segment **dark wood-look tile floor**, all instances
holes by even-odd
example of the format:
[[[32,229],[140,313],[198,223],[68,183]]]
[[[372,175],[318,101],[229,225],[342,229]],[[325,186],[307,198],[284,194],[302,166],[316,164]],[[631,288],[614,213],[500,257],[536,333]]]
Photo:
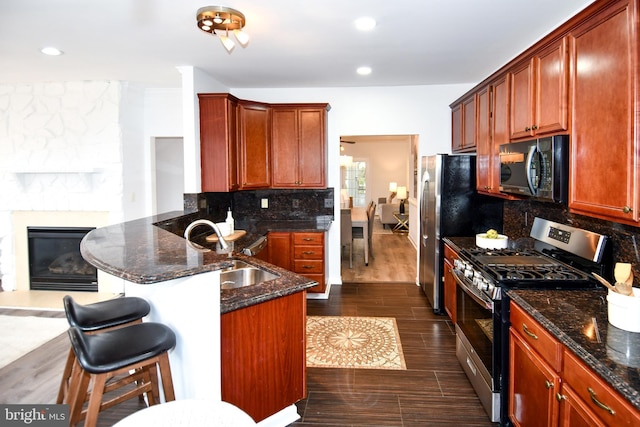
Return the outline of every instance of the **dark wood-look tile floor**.
[[[455,356],[455,335],[453,325],[447,317],[435,315],[420,288],[411,283],[352,283],[332,288],[329,299],[308,301],[308,315],[327,315],[395,317],[408,370],[308,368],[307,373],[308,397],[297,405],[301,419],[291,426],[311,427],[330,426],[391,426],[416,427],[449,425],[482,426],[493,426],[458,362]]]

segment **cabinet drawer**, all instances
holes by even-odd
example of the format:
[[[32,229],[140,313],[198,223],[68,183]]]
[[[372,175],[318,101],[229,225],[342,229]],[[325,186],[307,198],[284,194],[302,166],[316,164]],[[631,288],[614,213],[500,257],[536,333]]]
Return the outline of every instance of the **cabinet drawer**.
[[[324,274],[324,261],[320,260],[294,260],[294,272],[300,274],[304,275],[309,274]]]
[[[293,233],[294,245],[323,245],[324,241],[324,234],[320,232],[310,232],[308,233]]]
[[[605,424],[619,426],[636,426],[640,425],[640,413],[636,409],[626,402],[624,398],[603,381],[596,374],[574,355],[570,352],[565,350],[564,355],[564,367],[563,378],[570,387]]]
[[[526,313],[519,306],[512,302],[510,306],[511,310],[510,319],[511,323],[511,327],[523,340],[528,346],[536,351],[554,369],[559,372],[561,368],[562,347],[560,343],[543,328],[539,323]]]
[[[298,260],[313,259],[317,259],[324,260],[323,246],[307,246],[297,245],[294,249],[294,259]]]

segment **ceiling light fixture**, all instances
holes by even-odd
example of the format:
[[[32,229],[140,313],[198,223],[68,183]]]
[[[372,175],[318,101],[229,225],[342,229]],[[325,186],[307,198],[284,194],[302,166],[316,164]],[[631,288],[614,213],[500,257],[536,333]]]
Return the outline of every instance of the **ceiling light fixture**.
[[[220,34],[220,39],[227,52],[231,53],[235,46],[233,40],[229,38],[230,30],[242,47],[246,47],[249,42],[249,35],[242,31],[246,23],[245,16],[237,10],[221,6],[206,6],[197,10],[197,24],[199,29],[213,35],[217,35],[216,30],[225,32]]]
[[[41,49],[41,53],[51,56],[58,56],[62,54],[63,52],[57,48],[53,47],[45,47]]]
[[[359,75],[367,75],[371,74],[372,70],[370,67],[366,66],[361,66],[363,67],[360,67],[356,70]]]
[[[361,31],[369,31],[374,30],[372,29],[376,27],[376,22],[373,18],[367,17],[361,17],[354,22],[357,29]]]

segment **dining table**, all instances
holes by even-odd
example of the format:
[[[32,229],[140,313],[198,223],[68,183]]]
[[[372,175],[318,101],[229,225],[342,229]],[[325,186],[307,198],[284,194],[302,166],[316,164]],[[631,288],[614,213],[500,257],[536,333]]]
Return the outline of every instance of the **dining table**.
[[[368,233],[369,226],[369,222],[367,214],[367,209],[364,207],[352,207],[351,211],[352,229],[362,228],[362,233],[364,241],[364,257],[365,265],[368,266],[369,250],[369,231]]]

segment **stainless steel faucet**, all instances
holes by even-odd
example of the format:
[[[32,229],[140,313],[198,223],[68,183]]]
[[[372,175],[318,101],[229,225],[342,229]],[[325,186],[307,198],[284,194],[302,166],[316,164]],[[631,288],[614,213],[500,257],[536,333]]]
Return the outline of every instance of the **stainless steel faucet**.
[[[197,226],[202,225],[207,225],[211,227],[215,232],[218,238],[218,242],[222,250],[227,250],[230,244],[224,239],[220,230],[218,226],[213,222],[209,220],[203,219],[198,219],[189,224],[186,228],[184,234],[184,238],[190,241],[190,234],[193,229]]]

